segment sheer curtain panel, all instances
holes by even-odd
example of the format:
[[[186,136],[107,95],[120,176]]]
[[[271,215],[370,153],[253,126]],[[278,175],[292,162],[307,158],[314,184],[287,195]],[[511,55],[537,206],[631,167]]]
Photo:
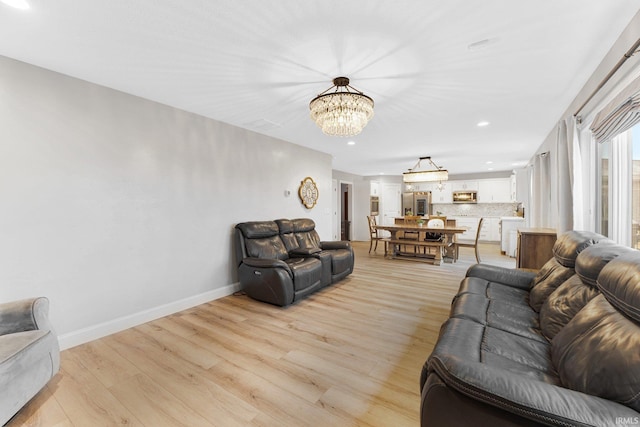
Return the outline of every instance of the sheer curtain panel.
[[[550,227],[551,209],[551,191],[550,168],[550,156],[548,152],[535,155],[532,174],[532,195],[531,202],[532,208],[531,227]]]
[[[573,229],[573,137],[572,132],[567,125],[566,121],[562,120],[558,125],[556,143],[556,173],[558,184],[557,186],[556,201],[558,217],[557,231],[560,233]]]

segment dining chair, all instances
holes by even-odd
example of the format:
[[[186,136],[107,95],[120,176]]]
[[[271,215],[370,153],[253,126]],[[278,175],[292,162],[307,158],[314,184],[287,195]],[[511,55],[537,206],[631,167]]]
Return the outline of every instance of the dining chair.
[[[480,218],[478,225],[474,243],[455,242],[454,244],[455,248],[454,253],[454,261],[458,260],[459,254],[459,248],[462,247],[474,248],[476,260],[478,264],[481,263],[478,244],[480,236],[484,218]]]
[[[436,218],[430,217],[426,224],[427,228],[440,228],[445,229],[445,221],[441,218]],[[425,236],[425,241],[436,242],[444,242],[444,236],[442,233],[432,232],[427,232]],[[444,251],[444,247],[436,247],[436,250]]]
[[[370,253],[373,246],[374,240],[375,242],[374,252],[376,252],[378,243],[378,241],[382,240],[383,238],[379,236],[376,226],[377,225],[375,216],[367,216],[368,224],[369,224],[370,238],[370,242],[369,253]]]
[[[419,240],[419,231],[404,231],[398,238],[402,240],[415,241]],[[404,216],[404,223],[407,225],[417,225],[417,220],[423,218],[419,216]],[[409,245],[413,247],[413,253],[416,253],[417,249],[415,245]],[[404,245],[405,251],[407,245]]]

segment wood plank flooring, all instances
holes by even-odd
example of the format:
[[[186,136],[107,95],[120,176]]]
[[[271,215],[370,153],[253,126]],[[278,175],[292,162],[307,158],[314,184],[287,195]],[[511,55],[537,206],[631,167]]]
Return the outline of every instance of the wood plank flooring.
[[[419,377],[421,368],[435,342],[440,326],[447,316],[451,300],[466,269],[475,262],[472,249],[461,249],[458,263],[437,266],[409,261],[384,259],[381,247],[377,253],[367,254],[369,242],[352,242],[356,252],[356,268],[351,276],[288,308],[281,308],[254,301],[245,296],[229,296],[62,352],[60,373],[7,426],[250,426],[419,426]],[[515,260],[500,255],[498,245],[481,245],[483,262],[514,268]]]

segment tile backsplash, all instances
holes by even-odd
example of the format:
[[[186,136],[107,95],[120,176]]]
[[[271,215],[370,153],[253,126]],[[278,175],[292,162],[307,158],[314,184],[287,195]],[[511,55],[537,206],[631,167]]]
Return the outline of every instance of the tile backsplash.
[[[492,217],[515,216],[519,203],[479,203],[477,204],[433,204],[432,208],[434,216],[440,211],[442,215],[449,216],[462,216],[485,217]]]

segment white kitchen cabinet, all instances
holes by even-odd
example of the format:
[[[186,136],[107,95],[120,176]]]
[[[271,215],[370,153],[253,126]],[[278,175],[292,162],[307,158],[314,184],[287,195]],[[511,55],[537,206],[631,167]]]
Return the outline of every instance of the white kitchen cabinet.
[[[370,184],[370,195],[373,196],[379,196],[379,183],[376,181],[371,181]]]
[[[524,228],[525,222],[524,218],[520,217],[503,217],[501,220],[501,251],[505,253],[507,256],[515,258],[516,256],[516,234],[518,229]]]
[[[432,204],[448,204],[452,203],[452,193],[451,186],[450,182],[443,182],[442,188],[440,189],[437,188],[439,183],[436,182],[424,184],[421,186],[425,189],[421,191],[430,191],[432,195]]]
[[[474,241],[475,239],[479,217],[448,217],[448,219],[456,219],[456,227],[465,227],[468,229],[464,233],[458,234],[456,239],[466,241]]]
[[[500,217],[484,217],[483,223],[479,238],[480,241],[491,242],[500,242]],[[456,226],[463,227],[467,227],[467,231],[457,235],[458,240],[467,241],[475,241],[479,221],[480,217],[469,217],[463,216],[461,217],[449,217],[448,219],[456,219]]]
[[[480,241],[500,242],[500,217],[484,217],[482,228],[480,234]]]
[[[489,179],[479,180],[478,195],[478,203],[511,203],[512,199],[512,187],[511,178],[502,178],[500,179]]]
[[[449,181],[452,191],[479,191],[479,180],[456,180],[454,181]]]

